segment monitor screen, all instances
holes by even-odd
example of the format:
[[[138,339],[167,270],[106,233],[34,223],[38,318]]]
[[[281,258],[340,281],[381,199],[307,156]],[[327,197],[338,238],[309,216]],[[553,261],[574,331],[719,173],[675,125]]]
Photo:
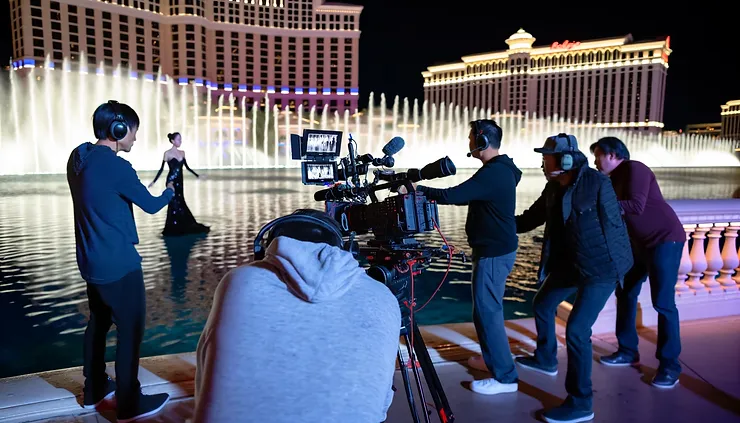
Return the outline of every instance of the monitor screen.
[[[342,133],[339,131],[305,130],[302,142],[304,156],[324,156],[339,157],[341,146],[341,137]]]
[[[302,162],[302,168],[303,184],[314,184],[321,185],[335,182],[337,179],[337,164],[334,162]]]

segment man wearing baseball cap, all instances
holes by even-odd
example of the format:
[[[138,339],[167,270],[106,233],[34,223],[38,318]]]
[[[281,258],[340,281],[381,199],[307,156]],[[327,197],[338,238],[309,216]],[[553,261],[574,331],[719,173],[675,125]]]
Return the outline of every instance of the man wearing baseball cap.
[[[543,416],[547,422],[581,422],[593,419],[591,375],[592,358],[591,329],[604,305],[633,263],[629,239],[615,192],[608,177],[589,167],[586,156],[579,151],[575,136],[561,133],[547,139],[543,147],[533,150],[543,155],[542,169],[548,182],[541,195],[528,210],[516,217],[517,233],[529,232],[545,223],[545,231],[539,271],[540,287],[534,299],[534,310],[537,333],[537,347],[533,357],[517,357],[516,362],[522,367],[554,376],[558,371],[555,318],[558,305],[573,294],[577,293],[566,327],[566,338],[568,362],[566,381],[567,398],[561,406],[546,411]]]

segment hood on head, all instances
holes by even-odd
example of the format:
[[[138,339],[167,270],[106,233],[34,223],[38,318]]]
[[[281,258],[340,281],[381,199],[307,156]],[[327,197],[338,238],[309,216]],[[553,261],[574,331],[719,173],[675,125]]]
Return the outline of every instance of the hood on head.
[[[306,301],[314,303],[335,299],[342,296],[350,287],[353,279],[365,274],[351,253],[324,243],[316,243],[300,241],[282,236],[274,239],[267,248],[264,261],[276,267],[282,279],[293,294]]]
[[[103,146],[96,145],[88,142],[82,144],[75,149],[73,153],[73,165],[75,174],[78,175],[86,166],[89,162],[89,160],[93,155],[101,152],[105,152],[105,150],[112,152],[110,148]]]

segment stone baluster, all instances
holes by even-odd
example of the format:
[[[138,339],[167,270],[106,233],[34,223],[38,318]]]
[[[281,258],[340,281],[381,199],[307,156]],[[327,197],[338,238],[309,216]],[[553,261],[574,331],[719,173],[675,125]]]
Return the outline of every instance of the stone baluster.
[[[709,293],[701,280],[703,273],[707,268],[707,262],[704,249],[706,234],[713,225],[714,224],[701,224],[696,227],[692,236],[693,240],[693,244],[690,251],[690,257],[692,264],[692,271],[688,273],[689,277],[687,283],[688,286],[695,291],[695,295],[705,295]]]
[[[708,241],[705,254],[707,265],[706,269],[703,273],[704,275],[702,282],[710,294],[715,293],[722,292],[722,289],[717,279],[720,270],[723,266],[723,261],[720,250],[719,243],[723,232],[728,223],[715,223],[710,229],[707,235]]]
[[[736,272],[734,278],[733,276],[733,280],[737,283],[736,284],[740,286],[740,267],[736,267],[735,270]],[[740,259],[740,246],[739,244],[738,252],[738,256]]]
[[[689,240],[696,226],[697,225],[683,225],[686,235],[686,241],[684,244],[682,256],[678,272],[678,276],[676,286],[677,295],[694,295],[694,292],[690,290],[690,289],[686,282],[688,276],[687,273],[691,271],[693,266],[689,253]]]
[[[732,222],[725,230],[724,236],[725,238],[722,250],[723,268],[719,270],[720,276],[717,280],[725,292],[738,292],[739,288],[732,276],[735,272],[735,268],[740,264],[740,259],[736,249],[736,240],[740,226],[740,222]]]

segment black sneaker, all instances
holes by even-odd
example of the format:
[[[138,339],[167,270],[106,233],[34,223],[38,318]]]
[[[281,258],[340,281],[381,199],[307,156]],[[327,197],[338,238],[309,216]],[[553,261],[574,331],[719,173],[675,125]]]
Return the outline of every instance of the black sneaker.
[[[600,356],[600,362],[605,365],[610,366],[628,366],[635,365],[639,363],[639,356],[635,357],[623,352],[618,351],[608,356]]]
[[[574,407],[566,402],[562,405],[544,412],[542,418],[548,423],[576,423],[589,421],[594,419],[594,413],[590,410],[582,410]]]
[[[169,395],[165,393],[161,393],[161,394],[147,395],[140,394],[137,410],[118,410],[117,417],[118,423],[125,423],[148,417],[156,414],[164,408],[169,399]]]
[[[92,390],[84,390],[83,408],[88,409],[94,409],[98,407],[101,403],[114,397],[116,390],[116,383],[112,379],[108,378],[104,390],[97,392],[92,392]]]
[[[516,357],[515,360],[519,365],[525,368],[539,372],[551,376],[555,376],[558,374],[558,370],[557,366],[548,367],[541,364],[533,357]]]
[[[654,377],[651,382],[653,386],[664,389],[669,389],[675,387],[678,383],[679,379],[677,374],[670,373],[665,371],[659,370]]]

